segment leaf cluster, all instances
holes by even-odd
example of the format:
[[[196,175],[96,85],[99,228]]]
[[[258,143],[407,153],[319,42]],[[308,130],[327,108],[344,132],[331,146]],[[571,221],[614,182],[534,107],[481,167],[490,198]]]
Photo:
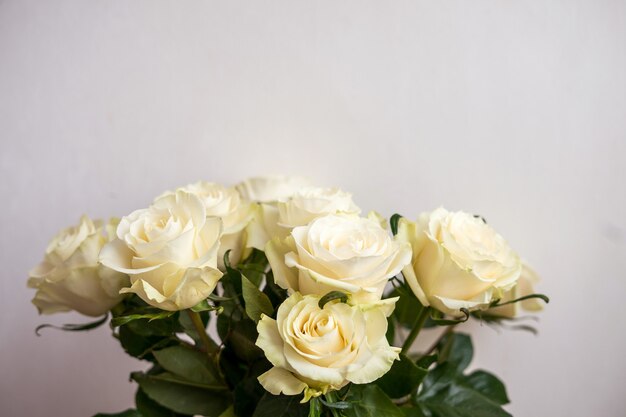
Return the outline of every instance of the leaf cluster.
[[[207,299],[188,310],[173,312],[154,309],[134,295],[129,296],[113,310],[112,328],[123,349],[131,356],[150,362],[152,366],[147,372],[133,372],[130,378],[138,384],[135,400],[136,408],[116,414],[100,414],[96,416],[135,417],[182,417],[198,415],[211,417],[252,416],[265,393],[257,378],[272,366],[255,343],[258,336],[256,325],[263,315],[271,316],[286,297],[286,292],[274,284],[264,252],[255,250],[235,268],[229,264],[229,254],[225,255],[226,271],[220,282],[218,290]],[[210,321],[214,319],[219,341],[214,340],[205,333]]]

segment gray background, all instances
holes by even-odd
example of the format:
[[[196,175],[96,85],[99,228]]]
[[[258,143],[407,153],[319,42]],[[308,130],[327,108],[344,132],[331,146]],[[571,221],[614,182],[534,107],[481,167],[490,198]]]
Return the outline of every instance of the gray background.
[[[126,214],[147,204],[163,190],[201,178],[230,184],[249,175],[272,173],[304,174],[325,185],[337,185],[353,192],[358,205],[389,215],[396,211],[412,216],[440,205],[482,214],[544,277],[539,289],[554,300],[541,316],[539,337],[519,332],[497,332],[485,326],[471,325],[478,351],[473,366],[491,370],[506,380],[513,403],[509,408],[517,417],[623,416],[626,376],[624,320],[626,316],[626,189],[626,2],[605,0],[282,1],[0,1],[0,307],[0,415],[88,417],[98,411],[117,411],[131,405],[134,389],[126,376],[143,365],[125,356],[105,327],[91,333],[71,334],[49,331],[38,339],[32,331],[39,322],[83,322],[77,314],[39,317],[29,301],[33,293],[25,288],[27,271],[40,260],[47,242],[57,230],[77,221],[83,212],[95,217]]]

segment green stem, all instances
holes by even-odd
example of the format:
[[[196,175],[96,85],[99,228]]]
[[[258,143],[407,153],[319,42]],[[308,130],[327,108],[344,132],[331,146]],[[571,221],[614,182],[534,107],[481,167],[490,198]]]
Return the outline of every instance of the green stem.
[[[209,355],[210,356],[217,352],[217,348],[214,342],[211,340],[206,332],[206,329],[202,320],[199,313],[193,311],[189,309],[186,311],[190,318],[202,342],[204,348]]]
[[[401,353],[406,354],[409,350],[417,337],[423,326],[428,316],[430,311],[430,307],[424,307],[416,319],[415,324],[414,322],[413,328],[409,334],[402,347]]]

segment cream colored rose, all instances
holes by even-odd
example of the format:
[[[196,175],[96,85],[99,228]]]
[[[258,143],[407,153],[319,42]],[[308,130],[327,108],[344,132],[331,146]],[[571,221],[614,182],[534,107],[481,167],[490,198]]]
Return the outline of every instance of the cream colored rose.
[[[98,257],[101,249],[113,234],[116,222],[112,221],[107,224],[97,220],[93,221],[84,215],[77,226],[62,230],[49,244],[43,261],[31,271],[28,286],[37,290],[36,294],[32,301],[42,315],[74,310],[89,316],[101,316],[121,300],[120,289],[128,284],[128,276],[111,270],[98,264]]]
[[[267,245],[266,253],[274,274],[275,282],[283,288],[307,294],[323,295],[333,290],[342,291],[351,294],[352,301],[356,303],[375,303],[380,300],[388,279],[398,274],[411,260],[411,249],[407,243],[399,243],[392,239],[386,230],[381,227],[377,219],[373,219],[347,215],[328,215],[312,221],[309,225],[294,228],[286,240],[274,239]]]
[[[296,176],[262,176],[250,178],[236,185],[235,187],[242,197],[249,201],[261,203],[274,203],[280,200],[284,200],[289,198],[299,190],[310,185],[309,180],[305,178]]]
[[[215,287],[222,274],[217,267],[217,260],[223,221],[217,217],[207,217],[205,205],[196,195],[179,190],[175,194],[166,195],[158,199],[148,208],[135,211],[121,220],[116,232],[117,238],[103,248],[100,255],[101,263],[110,268],[130,275],[131,288],[123,288],[122,292],[135,293],[149,304],[164,310],[174,311],[189,308],[208,297]]]
[[[533,288],[540,280],[538,274],[533,270],[526,263],[522,263],[522,272],[517,282],[513,288],[503,294],[500,303],[511,301],[534,293]],[[543,305],[537,298],[532,298],[526,300],[490,309],[489,312],[499,316],[511,318],[520,314],[521,310],[532,312],[542,311]]]
[[[442,207],[430,213],[421,215],[416,224],[402,218],[399,224],[398,239],[410,243],[413,250],[412,263],[403,269],[403,273],[406,281],[422,304],[433,307],[445,313],[458,316],[462,307],[471,310],[481,309],[513,287],[518,279],[522,269],[520,259],[503,238],[481,219],[463,212],[449,212]]]
[[[335,301],[328,302],[321,310],[318,305],[320,297],[311,295],[303,296],[296,291],[278,308],[276,321],[264,315],[258,325],[259,336],[256,343],[263,351],[274,367],[259,377],[259,381],[266,390],[273,394],[297,395],[304,391],[304,398],[302,402],[331,390],[337,390],[349,383],[365,384],[376,380],[389,371],[393,363],[398,357],[400,349],[389,345],[385,336],[387,329],[387,319],[383,309],[377,308],[364,309]]]
[[[223,225],[223,231],[220,240],[220,248],[218,254],[218,266],[220,270],[224,271],[223,258],[225,253],[230,250],[230,262],[234,265],[240,260],[245,244],[245,229],[251,220],[253,215],[252,203],[243,200],[235,188],[230,188],[214,183],[200,181],[178,189],[193,194],[200,198],[204,204],[207,216],[213,216],[221,218]],[[168,191],[162,196],[174,194],[176,192]]]
[[[278,225],[286,229],[286,234],[295,227],[305,225],[317,218],[330,214],[359,214],[361,210],[354,203],[350,194],[337,188],[306,187],[297,191],[289,198],[284,201],[278,201],[278,208],[279,214],[278,221]]]
[[[265,246],[269,240],[276,236],[284,236],[289,232],[279,226],[279,219],[278,200],[283,201],[288,199],[300,189],[310,186],[310,182],[306,179],[302,177],[282,176],[266,176],[264,177],[256,177],[248,179],[234,186],[245,200],[257,203],[254,209],[254,216],[247,229],[247,239],[246,243],[248,247],[264,250]]]
[[[350,194],[335,188],[305,187],[295,192],[291,197],[273,204],[261,204],[257,212],[263,226],[263,231],[253,230],[250,234],[255,245],[263,249],[269,240],[276,238],[282,239],[286,238],[294,227],[305,225],[317,218],[330,214],[359,214],[360,210],[354,203]]]

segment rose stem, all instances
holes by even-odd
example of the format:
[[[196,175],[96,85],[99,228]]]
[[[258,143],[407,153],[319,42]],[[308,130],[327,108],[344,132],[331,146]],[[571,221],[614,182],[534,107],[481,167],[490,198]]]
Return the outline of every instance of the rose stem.
[[[199,313],[195,312],[191,310],[186,310],[198,334],[207,353],[211,356],[216,352],[216,348],[215,344],[209,337],[206,332],[206,330]]]
[[[415,324],[414,322],[413,328],[409,334],[402,347],[401,353],[406,354],[414,342],[423,326],[429,314],[430,307],[424,307],[416,319]]]

